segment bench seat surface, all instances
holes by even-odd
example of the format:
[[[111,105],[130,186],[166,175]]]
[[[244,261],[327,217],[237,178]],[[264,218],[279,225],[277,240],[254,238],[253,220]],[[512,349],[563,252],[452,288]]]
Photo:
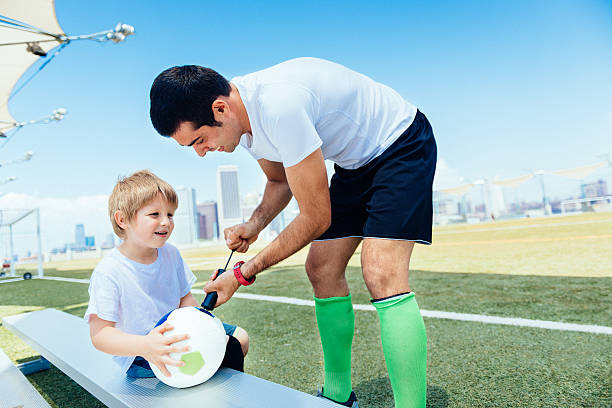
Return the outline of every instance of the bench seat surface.
[[[134,379],[126,377],[112,360],[111,356],[97,350],[92,345],[89,336],[89,327],[83,319],[55,309],[46,309],[4,318],[4,325],[54,365],[109,407],[175,408],[202,407],[224,408],[255,407],[336,408],[337,404],[254,376],[226,368],[220,369],[211,379],[200,385],[184,389],[176,389],[166,385],[156,378]]]
[[[50,408],[50,406],[32,385],[22,373],[12,362],[0,348],[0,407],[9,407],[9,408],[22,406],[25,408]]]

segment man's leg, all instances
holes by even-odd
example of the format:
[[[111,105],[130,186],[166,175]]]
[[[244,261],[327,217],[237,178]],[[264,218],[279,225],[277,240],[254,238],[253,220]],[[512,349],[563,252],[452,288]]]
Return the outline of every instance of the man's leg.
[[[306,270],[315,294],[315,311],[324,355],[325,375],[323,390],[323,396],[339,402],[348,401],[352,390],[351,377],[351,350],[354,331],[354,315],[351,298],[345,276],[345,270],[348,262],[358,245],[361,238],[345,238],[323,241],[316,241],[312,243],[306,262]]]
[[[361,259],[365,282],[373,298],[373,303],[379,315],[383,350],[394,395],[396,408],[406,408],[411,407],[424,408],[426,404],[426,376],[427,344],[425,328],[421,314],[408,282],[409,261],[415,243],[410,241],[370,238],[366,238],[363,243]]]

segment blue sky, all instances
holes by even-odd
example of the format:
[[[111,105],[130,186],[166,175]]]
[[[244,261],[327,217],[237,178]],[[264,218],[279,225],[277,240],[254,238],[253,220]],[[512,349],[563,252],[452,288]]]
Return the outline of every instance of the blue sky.
[[[394,1],[379,3],[369,1],[301,2],[115,1],[91,2],[56,0],[56,12],[60,25],[70,36],[101,31],[122,22],[135,26],[136,35],[117,45],[81,41],[70,44],[10,102],[9,109],[18,121],[41,117],[60,106],[70,111],[63,122],[25,127],[0,153],[0,162],[12,159],[31,149],[36,153],[30,162],[1,169],[0,179],[16,174],[18,181],[0,186],[0,192],[36,202],[53,199],[70,201],[109,194],[117,177],[147,167],[174,185],[196,187],[198,200],[215,199],[215,168],[222,164],[239,164],[241,193],[258,192],[262,189],[261,172],[246,152],[208,154],[203,160],[193,152],[157,135],[150,123],[148,93],[153,79],[161,70],[175,65],[196,64],[214,68],[229,79],[298,56],[314,56],[334,60],[392,87],[426,114],[434,127],[448,187],[462,177],[469,179],[519,176],[529,169],[555,170],[595,163],[599,154],[612,152],[612,1],[599,0],[569,1],[446,1],[428,2]],[[537,198],[538,185],[534,182],[525,186],[525,196]],[[73,236],[75,220],[64,228]],[[10,205],[6,196],[0,199],[2,206]],[[554,191],[556,181],[549,180]]]

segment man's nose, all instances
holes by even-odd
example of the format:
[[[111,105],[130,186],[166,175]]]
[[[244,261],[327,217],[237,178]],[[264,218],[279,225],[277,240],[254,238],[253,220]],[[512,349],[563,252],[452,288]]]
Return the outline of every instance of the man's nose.
[[[203,145],[194,145],[193,147],[196,152],[200,157],[204,157],[208,151],[209,149]]]

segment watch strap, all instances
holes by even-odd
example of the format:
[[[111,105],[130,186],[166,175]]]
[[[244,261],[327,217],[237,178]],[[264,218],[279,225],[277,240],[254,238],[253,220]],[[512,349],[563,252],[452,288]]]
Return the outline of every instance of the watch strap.
[[[234,275],[240,284],[244,286],[248,286],[254,283],[256,276],[251,277],[250,279],[246,279],[242,274],[241,269],[241,267],[244,263],[244,261],[240,261],[235,264],[233,269]]]

